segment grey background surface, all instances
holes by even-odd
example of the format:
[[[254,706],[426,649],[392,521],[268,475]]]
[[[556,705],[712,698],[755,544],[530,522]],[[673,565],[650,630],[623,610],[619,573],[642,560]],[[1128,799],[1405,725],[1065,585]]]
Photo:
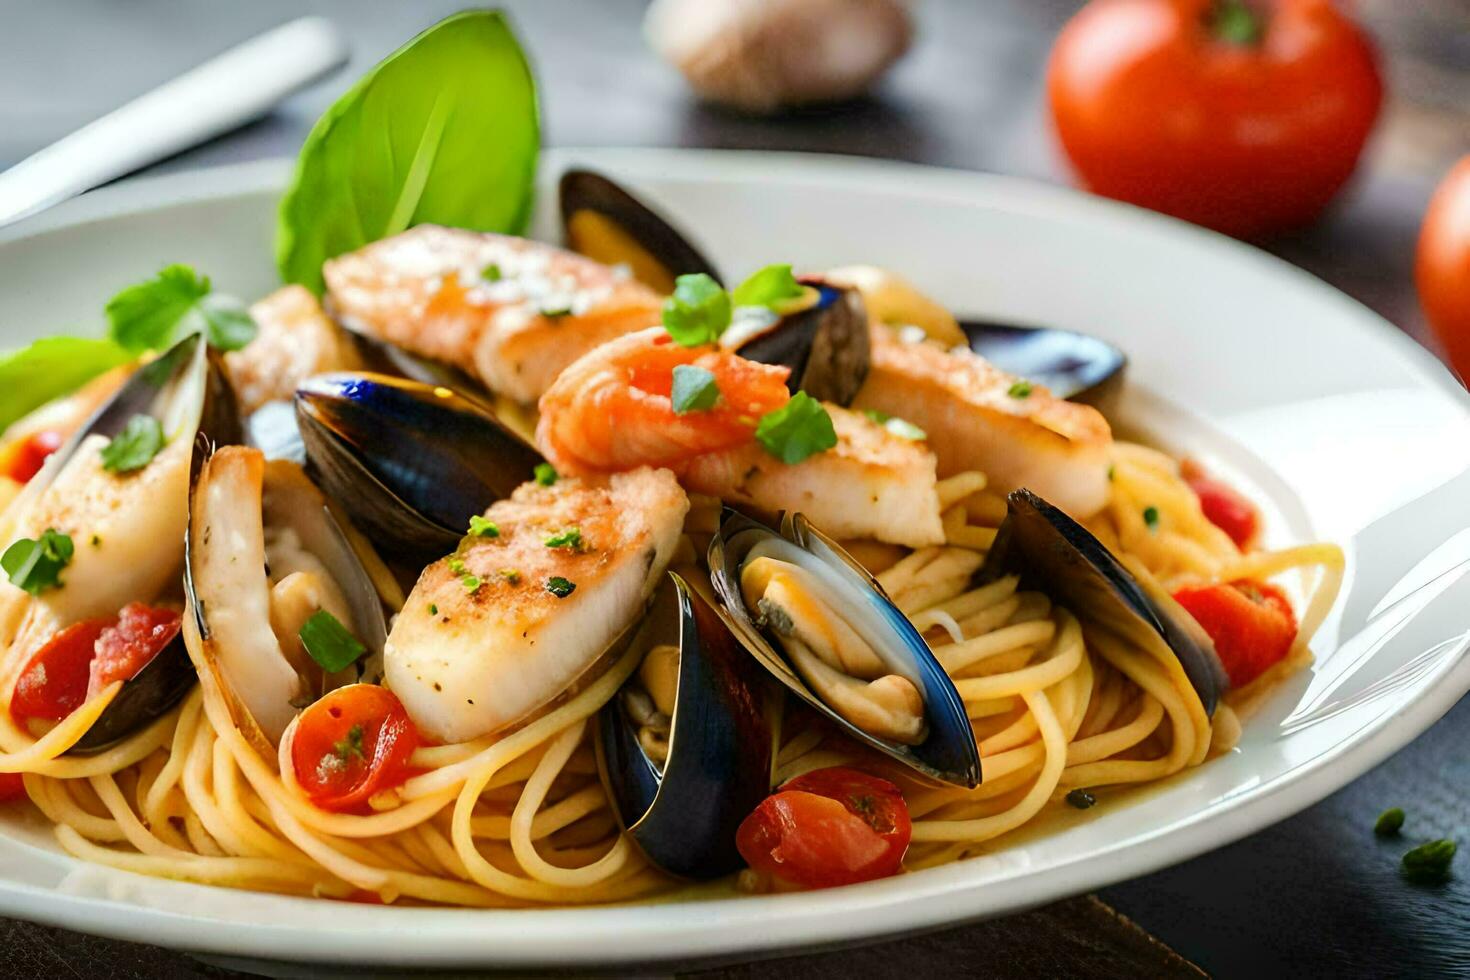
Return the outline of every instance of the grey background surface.
[[[640,34],[643,0],[541,0],[506,3],[533,57],[542,89],[546,141],[551,144],[740,147],[853,153],[1065,181],[1047,129],[1042,88],[1044,60],[1055,32],[1078,4],[1064,0],[928,0],[919,4],[917,46],[870,99],[771,119],[745,118],[700,105],[688,96],[679,78],[646,50]],[[1397,877],[1397,849],[1372,837],[1372,819],[1386,806],[1406,807],[1415,837],[1453,836],[1470,845],[1470,702],[1462,701],[1435,728],[1376,770],[1320,804],[1258,835],[1172,869],[1103,891],[1102,898],[1193,963],[1218,976],[1470,976],[1470,862],[1461,854],[1458,878],[1441,887],[1410,887]],[[311,122],[361,71],[417,31],[463,3],[353,0],[219,2],[198,0],[3,0],[0,4],[0,166],[8,165],[119,104],[246,37],[301,13],[323,13],[340,23],[354,48],[350,67],[236,134],[159,165],[163,172],[294,153]],[[1356,4],[1383,46],[1391,100],[1357,179],[1321,223],[1269,247],[1363,301],[1421,340],[1426,336],[1410,280],[1419,217],[1437,178],[1470,147],[1470,4],[1463,0],[1367,1]],[[1090,908],[1069,902],[1039,916],[965,927],[858,951],[838,951],[723,971],[788,975],[1130,975],[1139,969],[1122,948],[1086,939]],[[181,955],[0,920],[0,968],[10,975],[111,977],[222,975]],[[1052,959],[1018,959],[1015,939],[1057,943]]]

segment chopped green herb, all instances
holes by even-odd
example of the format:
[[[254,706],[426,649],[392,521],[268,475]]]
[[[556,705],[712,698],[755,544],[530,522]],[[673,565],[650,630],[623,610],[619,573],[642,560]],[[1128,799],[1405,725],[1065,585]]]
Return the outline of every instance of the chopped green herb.
[[[534,469],[534,479],[537,484],[548,487],[554,485],[560,476],[551,464],[543,462],[536,465]]]
[[[1394,836],[1398,834],[1405,822],[1405,814],[1402,808],[1394,807],[1383,811],[1378,817],[1374,826],[1374,833],[1379,836]]]
[[[438,606],[434,603],[430,603],[428,607],[430,615],[434,616],[438,616]]]
[[[575,550],[582,550],[583,542],[580,529],[574,526],[566,528],[561,531],[546,538],[544,543],[547,548],[569,548]]]
[[[665,300],[662,310],[662,323],[675,342],[684,347],[692,347],[715,343],[731,322],[732,308],[730,296],[713,278],[702,272],[677,276],[674,293]]]
[[[99,547],[101,544],[101,539],[99,535],[93,534],[90,540],[93,547]]]
[[[733,290],[732,297],[735,306],[761,306],[774,309],[783,302],[801,296],[805,290],[792,273],[792,267],[788,264],[775,264],[766,266],[750,276]]]
[[[310,657],[329,674],[343,671],[365,653],[365,646],[338,620],[327,610],[319,610],[306,620],[297,633]]]
[[[1107,478],[1109,482],[1114,481],[1115,477],[1115,465],[1110,464],[1107,471]]]
[[[541,315],[550,319],[557,319],[571,315],[572,309],[570,305],[566,304],[561,304],[541,308]]]
[[[0,567],[8,574],[10,583],[33,595],[39,595],[47,589],[61,587],[60,574],[74,556],[74,544],[69,536],[48,527],[38,539],[18,538],[0,557]]]
[[[481,278],[489,282],[495,282],[500,281],[503,277],[502,270],[498,264],[493,262],[486,265],[481,271]]]
[[[708,370],[694,365],[677,365],[673,368],[671,396],[673,411],[678,415],[710,410],[719,401],[720,393],[714,374]]]
[[[110,471],[120,473],[132,472],[145,467],[162,448],[165,442],[161,424],[151,415],[135,414],[125,425],[122,431],[100,450],[103,467]]]
[[[519,584],[521,580],[521,574],[515,569],[508,568],[500,570],[499,574],[507,583],[512,585]]]
[[[1066,802],[1071,806],[1082,811],[1095,805],[1097,801],[1095,796],[1087,790],[1083,789],[1075,789],[1066,794]]]
[[[497,524],[478,515],[471,515],[469,522],[469,535],[478,537],[497,538],[501,534]]]
[[[926,431],[902,418],[894,417],[884,422],[884,428],[892,434],[901,438],[912,441],[924,441],[927,437]]]
[[[343,764],[352,758],[364,758],[364,731],[361,724],[353,724],[343,739],[334,743],[333,753]]]
[[[547,580],[545,586],[546,590],[558,598],[567,598],[576,588],[576,584],[563,577],[557,576],[553,576]]]
[[[1441,839],[1422,844],[1407,852],[1402,858],[1401,869],[1404,875],[1414,881],[1428,883],[1440,881],[1448,876],[1452,860],[1457,850],[1457,845],[1453,840]]]
[[[863,414],[872,421],[881,425],[885,424],[893,417],[887,413],[874,409],[864,409]]]
[[[1009,387],[1007,393],[1011,397],[1017,399],[1026,399],[1033,391],[1033,386],[1029,381],[1023,380],[1018,380]]]
[[[830,416],[820,403],[803,392],[798,392],[784,406],[769,413],[760,419],[756,429],[756,438],[769,453],[789,465],[798,463],[814,454],[836,446],[837,439]]]
[[[1160,514],[1157,506],[1148,506],[1143,510],[1142,515],[1144,522],[1150,531],[1156,531],[1160,522]]]
[[[478,590],[482,583],[478,576],[471,574],[466,574],[461,577],[461,582],[467,593],[473,593]]]
[[[466,574],[466,567],[463,560],[457,556],[451,556],[447,561],[447,566],[451,573],[458,575]]]
[[[175,264],[165,267],[155,278],[124,288],[108,302],[105,312],[110,322],[110,338],[129,351],[159,350],[169,346],[182,327],[184,333],[203,333],[211,346],[227,351],[241,349],[254,338],[258,328],[241,300],[213,291],[209,277],[199,275],[189,265]]]

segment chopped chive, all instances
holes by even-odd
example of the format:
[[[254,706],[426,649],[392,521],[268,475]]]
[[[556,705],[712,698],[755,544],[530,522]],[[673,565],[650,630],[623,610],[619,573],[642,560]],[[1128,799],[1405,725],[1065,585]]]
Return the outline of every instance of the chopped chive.
[[[438,606],[434,603],[430,603],[428,608],[430,615],[437,616],[438,614]]]
[[[478,515],[471,515],[469,522],[469,532],[470,536],[494,538],[499,537],[500,531],[497,524]]]
[[[544,543],[547,548],[569,548],[573,550],[580,550],[584,545],[579,527],[572,526],[546,538]]]
[[[1150,531],[1156,531],[1160,522],[1160,514],[1158,508],[1154,506],[1148,506],[1143,511],[1142,515],[1144,522]]]
[[[472,574],[466,574],[461,577],[462,584],[466,591],[473,594],[482,584],[480,578]]]
[[[366,648],[348,629],[327,610],[319,610],[306,620],[298,632],[303,645],[312,659],[328,673],[337,673],[349,666],[365,653]]]
[[[547,580],[545,586],[546,590],[558,598],[566,598],[576,590],[576,584],[561,576],[553,576]]]
[[[1023,380],[1018,380],[1009,387],[1007,393],[1011,397],[1017,399],[1026,399],[1033,391],[1033,386],[1029,381]]]

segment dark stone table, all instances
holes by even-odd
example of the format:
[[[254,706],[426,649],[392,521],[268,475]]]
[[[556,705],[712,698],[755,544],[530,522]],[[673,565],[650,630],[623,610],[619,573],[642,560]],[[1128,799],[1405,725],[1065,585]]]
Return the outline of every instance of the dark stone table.
[[[1253,837],[1168,870],[1032,913],[851,951],[828,952],[714,971],[720,975],[1198,976],[1191,964],[1218,976],[1470,977],[1470,861],[1461,853],[1458,877],[1439,887],[1410,887],[1397,875],[1397,851],[1375,840],[1370,829],[1378,811],[1397,804],[1413,811],[1419,834],[1470,838],[1470,700],[1464,700],[1429,732],[1380,767],[1309,810]],[[871,98],[841,107],[759,121],[697,105],[674,73],[647,52],[641,37],[642,0],[507,2],[532,53],[542,88],[547,142],[557,145],[641,145],[760,148],[852,153],[1058,180],[1065,178],[1047,129],[1042,90],[1043,61],[1054,32],[1078,4],[1064,0],[931,0],[919,6],[919,43]],[[44,4],[5,0],[0,18],[0,166],[8,165],[129,98],[256,32],[303,12],[323,13],[340,23],[354,46],[353,65],[255,125],[156,168],[174,170],[295,153],[310,122],[352,78],[417,30],[461,5],[455,0],[409,3],[366,0],[199,2],[188,0],[58,0]],[[1391,96],[1361,174],[1320,224],[1270,247],[1362,301],[1422,341],[1426,336],[1411,284],[1412,251],[1420,217],[1436,179],[1470,147],[1470,4],[1465,0],[1360,0],[1356,5],[1381,40]],[[0,920],[0,965],[11,976],[170,977],[227,975],[226,971],[171,952]]]

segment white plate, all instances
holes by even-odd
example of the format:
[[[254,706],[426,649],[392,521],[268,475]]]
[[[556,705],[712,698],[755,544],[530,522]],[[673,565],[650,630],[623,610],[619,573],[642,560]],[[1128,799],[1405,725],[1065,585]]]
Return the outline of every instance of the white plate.
[[[1322,536],[1344,544],[1351,560],[1345,593],[1316,643],[1317,665],[1277,693],[1249,724],[1238,750],[1152,791],[1117,799],[1056,830],[975,860],[855,887],[810,894],[627,907],[497,912],[373,907],[268,896],[151,879],[80,864],[57,853],[41,824],[6,813],[0,848],[0,913],[117,937],[234,956],[394,965],[600,965],[762,952],[890,934],[1009,912],[1145,873],[1230,842],[1311,805],[1398,749],[1442,715],[1470,686],[1465,610],[1470,601],[1470,398],[1435,361],[1391,326],[1320,282],[1258,251],[1169,220],[1060,189],[992,176],[825,157],[651,150],[554,152],[545,160],[539,234],[552,233],[553,180],[568,162],[591,165],[618,175],[676,217],[732,273],[781,259],[811,268],[862,261],[895,267],[965,314],[1075,328],[1112,340],[1134,359],[1125,416],[1170,445],[1186,445],[1255,491],[1268,508],[1274,542]],[[0,233],[0,346],[59,329],[99,330],[103,304],[113,291],[175,261],[192,263],[234,294],[255,297],[275,285],[270,234],[285,164],[236,167],[119,185]]]

